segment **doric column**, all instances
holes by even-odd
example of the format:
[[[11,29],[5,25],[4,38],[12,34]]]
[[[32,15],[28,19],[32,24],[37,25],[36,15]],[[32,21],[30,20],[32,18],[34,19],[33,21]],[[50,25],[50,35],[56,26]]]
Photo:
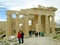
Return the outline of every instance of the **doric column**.
[[[36,24],[36,32],[39,32],[38,28],[38,24]]]
[[[25,25],[24,23],[25,28],[25,32],[24,32],[26,37],[29,37],[29,21],[28,23],[29,20],[28,15],[25,15],[25,20],[24,18]]]
[[[50,15],[48,18],[48,23],[49,33],[50,35]]]
[[[16,14],[16,35],[17,37],[17,33],[19,32],[19,14]]]
[[[42,32],[41,20],[41,15],[38,15],[38,28],[39,32]]]
[[[48,16],[46,16],[45,19],[45,30],[46,36],[49,35],[49,25],[48,20]]]
[[[55,34],[55,27],[54,16],[52,16],[52,34]]]
[[[36,30],[35,29],[36,24],[35,26],[35,20],[32,20],[32,30]]]
[[[7,25],[6,32],[6,36],[10,36],[11,34],[11,24],[12,26],[11,18],[11,14],[7,14]]]

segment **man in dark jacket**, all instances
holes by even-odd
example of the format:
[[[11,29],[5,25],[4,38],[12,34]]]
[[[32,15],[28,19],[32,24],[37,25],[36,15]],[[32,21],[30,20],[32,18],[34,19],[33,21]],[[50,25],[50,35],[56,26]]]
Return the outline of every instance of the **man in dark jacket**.
[[[21,34],[22,43],[24,42],[24,38],[23,40],[24,37],[24,33],[22,31]]]

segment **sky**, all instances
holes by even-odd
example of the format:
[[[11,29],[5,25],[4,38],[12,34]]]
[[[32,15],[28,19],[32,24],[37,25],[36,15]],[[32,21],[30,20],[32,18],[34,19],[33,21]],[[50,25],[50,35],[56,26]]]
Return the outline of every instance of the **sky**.
[[[38,7],[36,6],[41,5],[47,7],[48,7],[52,6],[58,9],[55,13],[55,22],[58,23],[60,22],[60,7],[59,3],[60,5],[60,0],[0,0],[0,21],[6,21],[6,10],[18,10],[19,11],[21,9],[27,8]]]

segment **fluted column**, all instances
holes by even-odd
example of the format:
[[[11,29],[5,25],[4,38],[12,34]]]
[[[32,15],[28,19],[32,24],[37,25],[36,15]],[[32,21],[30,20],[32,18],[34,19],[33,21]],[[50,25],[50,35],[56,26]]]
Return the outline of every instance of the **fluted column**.
[[[25,20],[24,18],[25,25],[24,23],[25,28],[25,32],[24,32],[26,37],[29,37],[29,21],[28,23],[29,20],[28,15],[25,15]]]
[[[11,34],[11,24],[12,26],[11,18],[11,14],[7,14],[7,25],[6,32],[6,36],[10,36]]]
[[[36,30],[35,29],[36,24],[35,26],[35,20],[32,20],[32,30]]]
[[[54,16],[52,16],[52,34],[55,34],[55,27]]]
[[[45,30],[46,36],[49,35],[49,25],[48,20],[48,16],[46,16],[45,19]]]
[[[41,20],[41,15],[38,15],[38,28],[39,32],[42,32]]]
[[[16,35],[17,37],[17,33],[19,32],[19,14],[16,14]]]
[[[36,32],[39,32],[38,25],[37,23],[36,26]]]
[[[50,35],[50,17],[48,17],[48,25],[49,33]]]

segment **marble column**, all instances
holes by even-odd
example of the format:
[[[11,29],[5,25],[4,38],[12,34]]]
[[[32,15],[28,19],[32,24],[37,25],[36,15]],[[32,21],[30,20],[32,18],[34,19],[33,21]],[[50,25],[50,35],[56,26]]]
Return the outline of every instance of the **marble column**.
[[[36,24],[36,32],[39,32],[38,28],[38,24]]]
[[[11,18],[11,14],[7,14],[7,23],[6,34],[7,37],[11,35],[11,24],[12,26]]]
[[[50,15],[48,18],[48,25],[49,33],[50,35]]]
[[[36,27],[35,23],[35,20],[32,20],[32,31],[35,31],[35,25]]]
[[[41,15],[38,15],[38,31],[41,32],[42,32],[41,20]]]
[[[23,33],[25,33],[25,37],[29,37],[29,21],[28,23],[29,20],[28,15],[25,15],[25,20],[24,18],[25,25],[24,23],[25,28],[25,32]]]
[[[54,16],[52,16],[52,33],[54,36],[55,32],[55,27]]]
[[[16,14],[16,35],[17,37],[17,33],[19,32],[19,14]]]
[[[46,16],[45,19],[45,30],[46,36],[49,35],[49,25],[48,20],[48,16]]]

